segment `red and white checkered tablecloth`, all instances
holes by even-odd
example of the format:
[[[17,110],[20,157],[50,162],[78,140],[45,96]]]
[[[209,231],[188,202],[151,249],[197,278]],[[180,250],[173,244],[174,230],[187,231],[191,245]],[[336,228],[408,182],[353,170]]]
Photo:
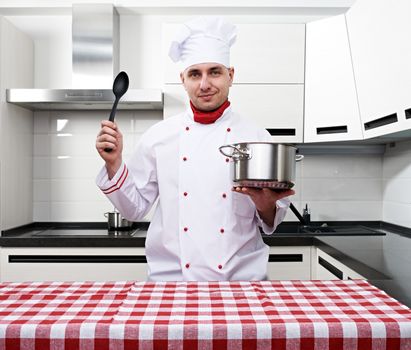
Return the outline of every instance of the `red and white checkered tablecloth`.
[[[0,349],[66,350],[71,349],[101,350],[108,349],[321,349],[339,350],[362,349],[411,349],[411,310],[367,282],[360,280],[342,281],[266,281],[244,282],[168,282],[158,283],[146,282],[6,283],[0,284]]]

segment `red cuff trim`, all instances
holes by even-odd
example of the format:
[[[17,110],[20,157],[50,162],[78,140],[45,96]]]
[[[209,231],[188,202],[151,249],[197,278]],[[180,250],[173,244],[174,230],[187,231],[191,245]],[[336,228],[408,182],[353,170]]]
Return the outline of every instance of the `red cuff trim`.
[[[109,194],[121,188],[124,182],[128,175],[128,170],[125,164],[122,172],[117,182],[112,186],[106,189],[102,189],[103,193],[108,194]]]

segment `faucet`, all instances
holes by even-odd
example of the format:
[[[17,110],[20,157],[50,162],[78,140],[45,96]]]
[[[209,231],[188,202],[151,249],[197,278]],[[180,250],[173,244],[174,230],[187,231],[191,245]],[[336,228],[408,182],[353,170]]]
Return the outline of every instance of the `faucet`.
[[[310,212],[308,208],[308,204],[306,202],[305,208],[303,210],[303,219],[305,223],[305,225],[310,225],[311,221],[311,217]]]
[[[303,226],[307,226],[311,224],[309,209],[308,210],[308,205],[306,204],[305,208],[303,211],[303,215],[300,214],[293,204],[294,203],[290,203],[290,208],[299,220]]]

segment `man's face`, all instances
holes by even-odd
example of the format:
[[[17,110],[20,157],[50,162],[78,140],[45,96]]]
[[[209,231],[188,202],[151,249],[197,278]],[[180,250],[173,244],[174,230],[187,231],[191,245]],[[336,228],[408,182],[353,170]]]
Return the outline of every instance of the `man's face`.
[[[210,111],[215,109],[222,105],[228,97],[229,89],[232,84],[234,73],[234,68],[228,68],[223,65],[216,63],[204,63],[200,64],[196,64],[189,67],[179,75],[190,99],[194,106],[199,109],[205,111]]]

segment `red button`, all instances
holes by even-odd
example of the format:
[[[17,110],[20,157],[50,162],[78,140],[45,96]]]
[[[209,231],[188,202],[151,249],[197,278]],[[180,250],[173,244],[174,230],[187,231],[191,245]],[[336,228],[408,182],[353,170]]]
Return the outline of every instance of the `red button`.
[[[227,128],[227,132],[230,132],[232,130],[229,128]]]
[[[189,263],[186,263],[185,266],[187,269],[191,266],[190,265]]]
[[[186,196],[189,194],[186,192],[183,193],[185,197]]]
[[[189,127],[188,126],[184,129],[187,131],[189,131]]]
[[[222,196],[224,198],[228,197],[227,196],[226,193],[223,193]]]
[[[188,231],[188,227],[184,227],[184,231],[187,232]]]
[[[187,157],[183,157],[183,161],[187,161]]]
[[[222,265],[220,265],[222,264],[218,265],[218,269],[222,269]]]
[[[224,233],[224,229],[222,227],[220,230],[220,233]]]
[[[229,158],[226,158],[226,162],[229,162]]]

